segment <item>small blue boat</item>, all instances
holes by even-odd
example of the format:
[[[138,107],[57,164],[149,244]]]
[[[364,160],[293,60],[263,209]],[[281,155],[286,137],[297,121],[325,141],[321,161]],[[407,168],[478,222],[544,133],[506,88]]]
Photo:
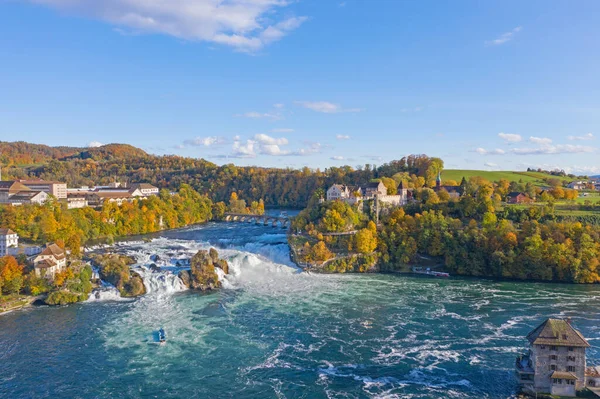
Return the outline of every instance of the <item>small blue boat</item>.
[[[166,341],[166,334],[163,328],[160,328],[158,332],[158,336],[160,344],[161,343],[165,343]]]

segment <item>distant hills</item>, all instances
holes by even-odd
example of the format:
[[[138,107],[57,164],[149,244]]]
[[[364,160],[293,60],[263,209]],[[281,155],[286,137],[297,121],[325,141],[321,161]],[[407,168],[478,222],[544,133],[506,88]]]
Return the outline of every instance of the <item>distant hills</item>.
[[[133,146],[126,144],[110,144],[98,147],[73,147],[61,146],[55,147],[39,144],[33,144],[21,141],[17,142],[0,142],[0,159],[3,164],[24,165],[29,165],[44,164],[52,160],[84,159],[105,160],[117,159],[125,157],[133,157],[138,158],[149,156],[146,152]]]

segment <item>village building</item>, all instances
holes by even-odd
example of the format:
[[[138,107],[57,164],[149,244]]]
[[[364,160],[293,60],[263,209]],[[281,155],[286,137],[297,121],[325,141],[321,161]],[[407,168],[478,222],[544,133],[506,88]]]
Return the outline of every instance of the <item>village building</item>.
[[[147,183],[136,183],[131,185],[130,189],[133,190],[139,190],[143,196],[158,195],[159,193],[159,188]]]
[[[48,201],[49,196],[46,192],[42,191],[21,191],[16,194],[8,198],[8,203],[14,206],[17,206],[25,204],[34,204],[41,205]]]
[[[457,199],[461,197],[463,193],[463,191],[462,187],[458,186],[442,185],[442,183],[441,172],[437,175],[436,181],[436,185],[434,189],[435,192],[437,193],[441,191],[446,191],[451,199]]]
[[[588,182],[586,181],[572,181],[574,182],[570,182],[567,186],[568,188],[578,190],[585,190],[588,186]]]
[[[519,385],[523,392],[534,395],[542,393],[560,396],[575,397],[577,393],[587,387],[595,391],[596,384],[600,384],[600,371],[598,367],[586,367],[586,351],[590,346],[582,334],[572,326],[570,319],[547,319],[527,335],[530,346],[527,354],[516,358],[516,373]]]
[[[53,196],[58,199],[67,199],[67,184],[65,183],[54,181],[47,181],[39,179],[31,179],[29,180],[18,180],[18,182],[23,184],[31,190],[36,191],[42,191],[48,194]]]
[[[36,276],[50,278],[48,279],[53,279],[56,274],[66,268],[66,252],[56,244],[49,244],[40,254],[36,256],[33,262]]]
[[[74,209],[83,208],[89,205],[85,194],[83,193],[68,193],[67,198],[67,208],[70,209]]]
[[[515,204],[530,203],[533,201],[532,200],[527,194],[519,192],[510,192],[507,196],[507,200],[506,202],[510,204]]]
[[[10,248],[17,248],[19,243],[19,236],[13,230],[5,228],[1,228],[0,231],[0,257],[6,256],[10,254]]]

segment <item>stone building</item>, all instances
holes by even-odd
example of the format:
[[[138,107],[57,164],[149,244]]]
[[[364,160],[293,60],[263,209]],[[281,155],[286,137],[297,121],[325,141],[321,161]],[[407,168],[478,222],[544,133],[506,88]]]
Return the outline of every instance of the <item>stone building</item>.
[[[586,386],[586,349],[591,347],[582,334],[573,327],[570,320],[554,319],[547,319],[526,336],[530,344],[528,354],[517,357],[516,366],[516,371],[518,382],[523,392],[531,394],[542,393],[573,397]]]
[[[364,201],[377,199],[378,203],[394,206],[400,206],[405,205],[408,201],[408,191],[402,182],[398,188],[397,193],[393,194],[388,193],[386,186],[381,182],[371,182],[363,186],[349,186],[338,184],[332,185],[327,191],[326,195],[328,201],[341,200],[352,205],[358,204]]]

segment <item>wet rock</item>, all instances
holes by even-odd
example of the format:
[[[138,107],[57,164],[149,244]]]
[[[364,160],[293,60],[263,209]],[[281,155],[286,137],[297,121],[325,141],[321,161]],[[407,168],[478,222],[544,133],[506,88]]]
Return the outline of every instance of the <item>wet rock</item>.
[[[131,276],[129,280],[125,283],[120,291],[122,297],[135,297],[140,296],[146,294],[146,289],[141,276],[137,272],[131,271]]]
[[[153,272],[161,272],[161,268],[154,263],[153,263],[149,265],[149,267],[152,271]]]
[[[216,263],[219,259],[219,255],[216,249],[212,248],[210,248],[209,253],[209,255],[213,263]]]
[[[191,288],[191,275],[189,270],[183,270],[178,273],[178,276],[182,282],[185,287],[189,289]]]
[[[221,269],[225,274],[229,274],[229,266],[227,261],[223,259],[217,259],[216,263],[215,261],[215,266]]]

